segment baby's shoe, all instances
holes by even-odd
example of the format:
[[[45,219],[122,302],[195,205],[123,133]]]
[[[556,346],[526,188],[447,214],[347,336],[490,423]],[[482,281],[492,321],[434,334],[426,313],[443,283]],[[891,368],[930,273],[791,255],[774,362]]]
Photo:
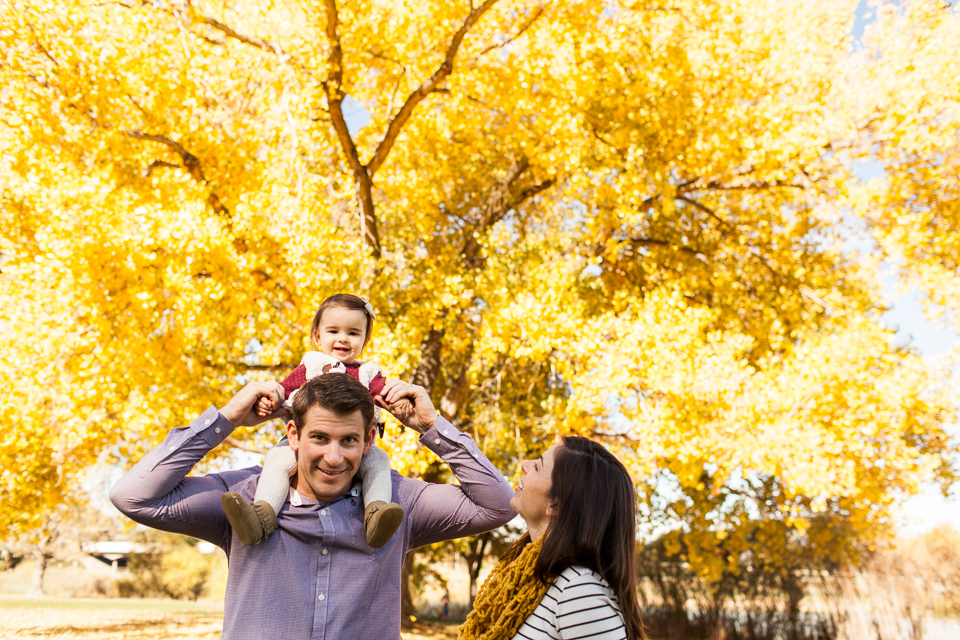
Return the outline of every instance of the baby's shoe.
[[[241,495],[233,491],[222,494],[221,501],[226,516],[238,538],[247,546],[255,545],[270,536],[277,527],[277,517],[271,505],[264,501],[259,501],[253,504],[248,503]]]
[[[404,516],[403,508],[395,503],[386,503],[382,501],[375,501],[366,506],[364,523],[367,541],[371,547],[380,548],[387,543],[397,530]]]

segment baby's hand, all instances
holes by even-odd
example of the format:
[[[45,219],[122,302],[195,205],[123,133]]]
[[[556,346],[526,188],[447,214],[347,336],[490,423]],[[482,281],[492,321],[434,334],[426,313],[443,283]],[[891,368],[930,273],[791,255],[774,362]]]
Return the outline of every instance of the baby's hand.
[[[406,396],[392,404],[387,404],[382,397],[377,397],[377,404],[385,409],[402,423],[414,415],[415,411],[414,405]]]
[[[271,399],[267,397],[261,397],[256,406],[256,412],[258,416],[263,417],[267,416],[275,410]]]

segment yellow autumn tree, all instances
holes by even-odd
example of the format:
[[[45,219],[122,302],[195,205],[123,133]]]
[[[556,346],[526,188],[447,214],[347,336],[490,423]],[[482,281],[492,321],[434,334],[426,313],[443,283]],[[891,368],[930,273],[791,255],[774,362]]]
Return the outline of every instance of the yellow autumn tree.
[[[851,37],[855,1],[725,0],[621,3],[531,0],[401,3],[382,0],[265,3],[176,0],[47,3],[15,0],[0,15],[0,181],[3,361],[0,516],[5,527],[36,528],[43,507],[63,498],[78,473],[103,453],[135,456],[209,404],[222,403],[249,376],[279,377],[300,362],[310,318],[322,298],[341,290],[369,294],[380,315],[366,357],[429,388],[444,413],[472,434],[508,476],[562,433],[581,433],[607,441],[630,463],[645,496],[645,520],[672,530],[672,544],[707,581],[741,568],[748,551],[778,553],[772,539],[809,544],[820,557],[854,558],[858,542],[885,534],[897,504],[926,480],[953,481],[952,444],[943,429],[954,417],[946,375],[897,342],[883,325],[877,261],[891,255],[917,282],[956,287],[949,247],[930,254],[931,227],[917,235],[900,210],[948,225],[957,181],[944,164],[960,123],[953,84],[930,89],[909,60],[923,58],[923,74],[948,79],[959,18],[941,2],[915,0],[884,12],[858,51]],[[398,470],[441,473],[408,435],[390,429],[385,443]],[[859,257],[846,250],[845,224],[864,220],[885,254]],[[879,159],[889,168],[886,182],[862,184],[856,162]],[[276,435],[275,424],[247,435],[264,443]],[[909,177],[922,165],[931,177],[916,186]]]

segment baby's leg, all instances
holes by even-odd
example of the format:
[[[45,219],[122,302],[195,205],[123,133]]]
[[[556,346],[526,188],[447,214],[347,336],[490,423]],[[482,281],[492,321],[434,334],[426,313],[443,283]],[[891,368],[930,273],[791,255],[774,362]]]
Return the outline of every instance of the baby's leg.
[[[362,459],[358,474],[362,480],[363,492],[363,498],[365,507],[376,501],[391,503],[393,491],[389,456],[375,444]]]
[[[290,486],[290,478],[297,469],[297,461],[295,452],[286,445],[277,445],[267,452],[262,472],[257,487],[254,502],[264,501],[272,507],[275,514],[279,512],[288,498]]]
[[[296,468],[296,454],[287,446],[285,438],[280,444],[268,451],[256,491],[254,503],[250,505],[238,492],[227,492],[220,498],[226,516],[238,538],[246,545],[254,545],[269,537],[277,527],[277,514],[285,503],[289,490],[289,479]]]
[[[386,544],[399,527],[403,517],[403,510],[401,506],[392,502],[393,491],[389,456],[375,444],[362,459],[358,474],[362,480],[365,515],[364,519],[367,541],[373,547],[379,548]]]

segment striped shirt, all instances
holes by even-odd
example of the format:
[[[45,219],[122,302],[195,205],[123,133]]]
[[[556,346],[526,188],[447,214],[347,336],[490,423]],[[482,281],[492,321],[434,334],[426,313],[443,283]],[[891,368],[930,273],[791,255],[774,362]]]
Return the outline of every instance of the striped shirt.
[[[557,577],[544,596],[538,606],[518,630],[513,640],[571,640],[585,638],[608,640],[627,640],[621,612],[615,595],[601,575],[587,568],[575,566],[566,569]]]

